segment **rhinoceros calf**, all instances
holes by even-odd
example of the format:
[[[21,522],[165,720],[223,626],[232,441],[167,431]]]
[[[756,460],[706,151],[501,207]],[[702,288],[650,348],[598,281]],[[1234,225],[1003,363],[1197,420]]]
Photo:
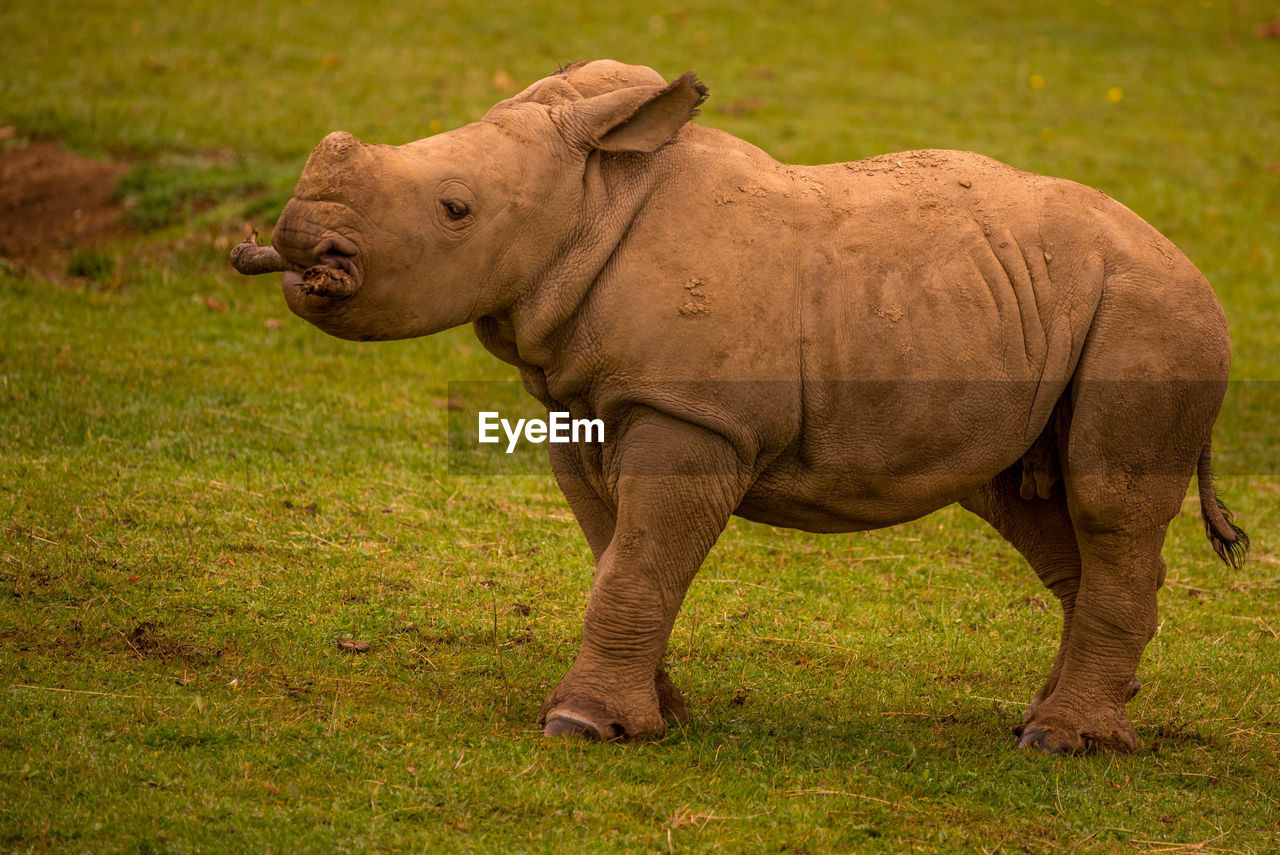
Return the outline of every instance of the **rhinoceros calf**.
[[[579,655],[540,711],[545,733],[605,739],[658,737],[688,710],[662,666],[669,635],[688,586],[731,515],[818,532],[865,530],[905,522],[957,501],[991,523],[1025,558],[1062,604],[1064,623],[1057,659],[1019,727],[1020,746],[1050,751],[1131,750],[1139,744],[1125,705],[1139,686],[1134,671],[1156,625],[1156,593],[1163,580],[1162,542],[1195,472],[1208,537],[1222,558],[1238,565],[1249,542],[1214,494],[1209,441],[1228,378],[1229,344],[1223,313],[1207,281],[1173,245],[1121,204],[1076,183],[1021,172],[976,154],[926,149],[825,166],[786,166],[741,139],[688,122],[708,93],[691,72],[670,83],[649,68],[599,61],[568,67],[498,104],[476,123],[403,146],[366,145],[346,133],[331,133],[314,150],[267,248],[248,241],[232,255],[242,273],[281,272],[290,309],[332,335],[359,340],[423,336],[470,322],[485,348],[519,369],[525,388],[549,409],[605,421],[604,443],[549,446],[552,469],[590,545],[596,564]]]

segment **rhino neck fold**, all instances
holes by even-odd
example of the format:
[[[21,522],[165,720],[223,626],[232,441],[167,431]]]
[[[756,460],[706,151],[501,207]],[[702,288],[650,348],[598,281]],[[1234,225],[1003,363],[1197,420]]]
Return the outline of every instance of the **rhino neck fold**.
[[[563,342],[577,324],[577,315],[597,281],[608,276],[615,259],[628,247],[628,236],[667,172],[655,161],[672,155],[675,144],[650,155],[603,155],[597,152],[586,160],[582,182],[582,197],[575,209],[581,212],[577,222],[565,230],[562,245],[554,255],[555,260],[535,283],[527,287],[505,314],[514,334],[514,341],[521,363],[547,369],[559,361]]]

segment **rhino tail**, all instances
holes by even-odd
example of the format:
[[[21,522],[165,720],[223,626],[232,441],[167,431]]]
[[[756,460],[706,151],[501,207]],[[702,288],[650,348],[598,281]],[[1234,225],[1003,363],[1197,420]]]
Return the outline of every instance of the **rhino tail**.
[[[1197,474],[1200,502],[1205,531],[1215,552],[1225,563],[1234,568],[1240,568],[1251,544],[1247,532],[1232,522],[1232,514],[1226,505],[1216,494],[1211,464],[1211,441],[1206,441],[1198,459]]]

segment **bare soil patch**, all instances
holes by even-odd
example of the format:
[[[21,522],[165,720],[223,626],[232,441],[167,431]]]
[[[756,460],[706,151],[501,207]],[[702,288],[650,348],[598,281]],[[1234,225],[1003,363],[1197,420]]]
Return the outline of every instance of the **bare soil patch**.
[[[0,148],[0,257],[17,266],[49,266],[76,249],[95,246],[129,231],[124,222],[125,207],[115,194],[116,181],[129,169],[129,164],[88,158],[64,150],[53,141],[31,141],[26,144]]]

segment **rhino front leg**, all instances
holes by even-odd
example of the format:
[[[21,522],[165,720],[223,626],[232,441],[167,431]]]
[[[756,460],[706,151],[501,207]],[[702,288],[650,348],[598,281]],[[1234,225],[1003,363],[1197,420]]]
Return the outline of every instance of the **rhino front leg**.
[[[690,582],[742,496],[747,480],[734,450],[722,437],[688,424],[652,413],[631,426],[617,440],[606,478],[616,498],[616,522],[612,538],[598,559],[585,617],[581,649],[572,667],[545,701],[539,719],[548,736],[574,735],[603,740],[662,738],[666,731],[662,713],[681,719],[686,712],[684,702],[662,667],[670,632]]]
[[[613,538],[617,522],[616,512],[611,502],[602,497],[602,479],[588,477],[587,466],[580,449],[574,445],[550,444],[549,448],[552,467],[558,484],[566,498],[592,552],[597,567]],[[688,711],[683,697],[663,667],[659,666],[654,681],[661,715],[665,720],[682,721],[687,717]]]

